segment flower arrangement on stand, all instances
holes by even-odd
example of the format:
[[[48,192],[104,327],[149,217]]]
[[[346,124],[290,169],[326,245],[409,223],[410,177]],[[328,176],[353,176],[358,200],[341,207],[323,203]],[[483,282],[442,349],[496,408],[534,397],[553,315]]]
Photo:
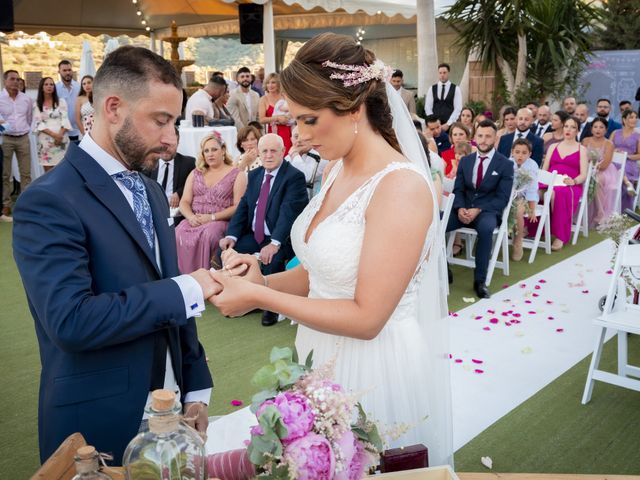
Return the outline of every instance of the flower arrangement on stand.
[[[251,437],[246,450],[209,455],[209,477],[217,476],[223,480],[236,480],[254,477],[272,480],[357,480],[364,477],[369,467],[377,464],[383,445],[376,425],[367,419],[364,411],[353,395],[347,392],[332,380],[333,364],[329,363],[317,369],[312,369],[312,353],[303,364],[299,364],[296,352],[289,348],[274,347],[271,352],[269,364],[262,367],[255,375],[252,381],[261,390],[252,399],[251,411],[255,414],[258,424],[251,428]],[[254,467],[254,472],[250,471],[249,465]]]
[[[590,163],[594,168],[594,172],[590,180],[588,187],[588,191],[587,196],[589,204],[594,200],[597,192],[598,186],[598,175],[596,174],[597,170],[597,165],[600,159],[600,155],[598,151],[594,149],[588,149],[587,153],[588,159]]]

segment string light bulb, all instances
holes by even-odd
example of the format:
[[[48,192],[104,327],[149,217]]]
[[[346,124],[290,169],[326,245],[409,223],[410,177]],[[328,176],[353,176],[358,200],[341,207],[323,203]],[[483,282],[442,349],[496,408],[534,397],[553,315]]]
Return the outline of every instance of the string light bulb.
[[[143,13],[139,10],[135,13],[139,16],[143,15],[141,14]]]
[[[151,30],[149,26],[148,26],[144,29],[148,32]]]
[[[147,21],[146,20],[142,20],[141,23],[142,25],[146,25],[147,23]]]

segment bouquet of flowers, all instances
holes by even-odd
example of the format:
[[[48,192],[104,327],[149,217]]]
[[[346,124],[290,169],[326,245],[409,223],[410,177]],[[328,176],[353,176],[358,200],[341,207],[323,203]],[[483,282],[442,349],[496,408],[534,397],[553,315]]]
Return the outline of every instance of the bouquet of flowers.
[[[521,193],[524,192],[528,184],[532,182],[533,178],[531,174],[527,171],[519,168],[515,173],[514,178],[514,189],[513,193],[514,197],[509,214],[507,224],[507,230],[509,234],[515,234],[517,211],[522,204],[525,208],[525,213],[530,216],[535,214],[535,211],[529,211],[528,203]]]
[[[274,348],[270,356],[270,364],[263,367],[254,375],[253,382],[261,391],[253,396],[251,410],[255,413],[258,424],[251,428],[251,439],[246,450],[235,451],[209,456],[209,476],[217,476],[223,480],[250,478],[256,477],[273,480],[357,480],[363,478],[369,467],[375,465],[382,450],[382,441],[375,424],[368,420],[362,408],[353,395],[346,392],[332,380],[333,363],[329,363],[317,369],[312,369],[312,354],[307,358],[304,364],[299,364],[296,352],[289,348]],[[255,466],[255,472],[251,472],[249,466]]]
[[[588,187],[588,202],[591,203],[594,199],[596,195],[598,187],[598,182],[597,169],[595,167],[591,178]],[[588,149],[587,152],[588,159],[591,164],[596,167],[600,160],[600,153],[595,149]]]

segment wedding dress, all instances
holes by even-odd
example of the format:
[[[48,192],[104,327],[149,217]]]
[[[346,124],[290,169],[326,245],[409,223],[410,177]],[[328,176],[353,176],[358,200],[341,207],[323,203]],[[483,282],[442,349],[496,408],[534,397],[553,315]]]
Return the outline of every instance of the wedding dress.
[[[379,334],[373,340],[359,340],[316,331],[301,324],[297,328],[296,347],[302,360],[313,349],[314,366],[318,366],[335,359],[335,380],[345,388],[357,394],[367,414],[379,424],[380,430],[397,438],[386,438],[390,448],[422,443],[428,446],[432,465],[451,462],[449,392],[439,390],[436,380],[428,376],[432,362],[441,362],[444,369],[448,369],[445,343],[440,355],[435,356],[427,348],[428,330],[420,319],[423,314],[431,315],[444,321],[439,300],[441,296],[438,281],[438,249],[430,250],[439,234],[436,227],[429,228],[419,264],[397,307]],[[365,213],[377,186],[384,177],[399,170],[411,170],[425,179],[424,173],[415,165],[408,162],[392,163],[373,176],[360,187],[333,213],[317,225],[305,243],[305,236],[312,220],[321,207],[327,192],[343,167],[340,160],[331,171],[319,194],[314,197],[292,227],[291,239],[294,250],[302,265],[308,273],[311,298],[343,299],[354,298],[365,226]],[[421,286],[433,292],[429,296],[420,295],[421,283],[430,278],[431,284]],[[445,401],[445,412],[435,404],[433,398],[438,396]],[[428,298],[431,304],[421,311],[419,299]],[[398,249],[402,249],[402,232],[397,232]],[[433,211],[437,218],[437,206]]]

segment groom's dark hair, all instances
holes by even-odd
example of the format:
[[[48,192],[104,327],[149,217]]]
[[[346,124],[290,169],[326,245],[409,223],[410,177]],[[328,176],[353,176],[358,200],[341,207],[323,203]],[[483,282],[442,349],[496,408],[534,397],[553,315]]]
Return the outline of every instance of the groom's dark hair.
[[[476,130],[479,128],[482,128],[489,127],[493,129],[497,132],[497,128],[494,122],[490,120],[486,119],[478,123]]]

